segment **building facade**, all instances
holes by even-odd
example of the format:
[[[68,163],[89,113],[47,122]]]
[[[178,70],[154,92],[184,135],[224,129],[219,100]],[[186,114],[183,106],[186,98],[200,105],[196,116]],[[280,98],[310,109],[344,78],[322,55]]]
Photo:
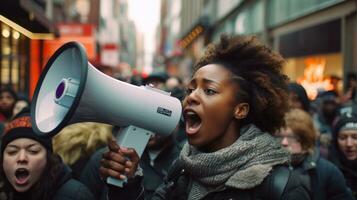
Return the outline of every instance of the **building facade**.
[[[24,96],[28,96],[34,89],[38,79],[41,69],[40,63],[42,63],[43,59],[42,55],[43,49],[43,41],[55,38],[57,34],[56,30],[52,23],[45,14],[45,5],[42,1],[22,0],[17,1],[5,0],[0,3],[0,62],[1,66],[0,71],[0,79],[1,87],[11,87],[17,92]]]
[[[194,15],[190,14],[193,8],[197,8],[201,6],[195,6],[196,2],[182,0],[181,20],[183,24],[179,38],[182,50],[185,56],[183,60],[188,58],[192,61],[185,64],[192,65],[203,51],[208,43],[218,40],[219,36],[223,33],[233,34],[252,35],[256,36],[282,54],[287,61],[283,68],[284,72],[290,77],[291,81],[296,81],[304,85],[312,99],[321,91],[333,88],[342,91],[342,81],[337,85],[333,85],[332,79],[345,80],[346,75],[351,72],[357,73],[357,11],[357,2],[353,0],[310,0],[306,1],[286,0],[207,0],[201,1],[202,7],[196,10]]]
[[[0,79],[1,87],[12,87],[15,91],[24,95],[31,99],[41,72],[48,60],[59,47],[70,41],[76,41],[82,44],[86,50],[88,60],[96,67],[106,66],[120,70],[120,64],[124,62],[123,66],[135,67],[136,63],[137,49],[135,29],[133,22],[128,19],[127,10],[127,0],[111,0],[105,1],[93,0],[2,0],[0,6]]]

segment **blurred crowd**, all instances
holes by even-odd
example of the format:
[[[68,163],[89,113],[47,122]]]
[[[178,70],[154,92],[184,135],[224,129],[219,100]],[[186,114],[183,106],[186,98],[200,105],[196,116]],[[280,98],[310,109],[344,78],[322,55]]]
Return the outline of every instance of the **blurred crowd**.
[[[2,138],[0,161],[3,167],[0,171],[0,200],[7,199],[22,199],[27,196],[11,194],[11,184],[18,192],[25,185],[40,187],[36,182],[34,172],[43,170],[46,174],[38,174],[40,180],[48,177],[49,181],[54,181],[63,185],[55,184],[50,192],[39,197],[34,194],[26,194],[34,198],[44,199],[49,197],[63,199],[69,194],[79,197],[76,199],[107,199],[108,189],[99,172],[103,155],[108,149],[107,144],[113,141],[122,128],[94,122],[72,124],[64,128],[61,132],[49,141],[45,141],[34,133],[28,133],[32,136],[26,136],[30,141],[25,140],[8,149],[9,145],[18,138],[23,139],[20,131],[31,131],[24,128],[30,128],[24,124],[30,112],[30,100],[9,88],[3,87],[0,92],[0,130]],[[316,99],[310,101],[304,88],[300,84],[293,82],[288,84],[290,110],[284,116],[285,125],[272,134],[291,155],[290,169],[299,171],[303,180],[311,195],[312,199],[328,199],[347,190],[356,198],[357,194],[357,81],[356,74],[350,73],[348,78],[345,92],[335,91],[324,91],[319,93]],[[173,162],[179,155],[187,140],[183,120],[179,124],[173,134],[165,137],[157,135],[152,136],[140,160],[140,166],[144,174],[143,181],[146,197],[150,197],[165,179]],[[186,86],[180,77],[171,76],[164,72],[155,72],[143,78],[137,74],[121,80],[136,85],[148,85],[168,92],[182,102],[186,94]],[[41,159],[33,155],[40,153],[42,149],[31,143],[24,148],[29,152],[29,156],[20,152],[23,144],[35,140],[45,147],[43,151],[47,152],[47,163],[42,166],[40,161],[31,166],[18,169],[11,169],[11,165],[17,162],[32,162],[27,159]],[[18,160],[6,159],[10,163],[5,163],[5,154],[14,155],[19,153]],[[74,192],[75,189],[83,192]],[[31,179],[27,179],[30,174]]]

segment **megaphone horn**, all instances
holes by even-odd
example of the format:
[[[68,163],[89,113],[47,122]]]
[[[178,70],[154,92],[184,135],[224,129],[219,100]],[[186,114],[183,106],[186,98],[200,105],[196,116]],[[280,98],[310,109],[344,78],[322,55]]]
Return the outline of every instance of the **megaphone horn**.
[[[126,133],[139,133],[133,138],[127,137],[125,133],[118,139],[126,141],[119,144],[128,147],[133,147],[140,156],[145,147],[150,136],[149,132],[153,132],[156,134],[167,135],[171,134],[176,127],[180,119],[182,110],[180,101],[176,98],[170,96],[170,94],[160,90],[146,86],[137,86],[124,82],[118,80],[106,75],[98,70],[89,63],[84,48],[78,42],[69,42],[60,47],[51,57],[45,67],[41,75],[33,96],[31,111],[33,128],[36,133],[42,136],[54,136],[64,127],[70,124],[81,122],[98,122],[105,123],[122,127],[130,127],[124,129]]]
[[[179,100],[160,90],[146,86],[137,86],[124,82],[118,80],[106,75],[98,70],[89,63],[82,45],[76,42],[69,42],[60,47],[49,60],[41,74],[39,81],[34,92],[31,111],[32,116],[33,129],[40,135],[45,135],[52,136],[58,133],[63,127],[73,123],[90,121],[110,124],[120,126],[124,126],[133,125],[156,133],[165,134],[170,134],[175,128],[181,116],[181,104]]]

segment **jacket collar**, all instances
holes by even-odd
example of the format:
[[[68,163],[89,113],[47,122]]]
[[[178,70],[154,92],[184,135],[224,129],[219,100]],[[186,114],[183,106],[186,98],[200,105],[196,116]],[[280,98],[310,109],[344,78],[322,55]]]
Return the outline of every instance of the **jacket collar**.
[[[316,168],[318,159],[319,159],[320,155],[319,151],[316,148],[312,154],[308,154],[304,161],[303,160],[302,167],[304,171],[308,171]]]

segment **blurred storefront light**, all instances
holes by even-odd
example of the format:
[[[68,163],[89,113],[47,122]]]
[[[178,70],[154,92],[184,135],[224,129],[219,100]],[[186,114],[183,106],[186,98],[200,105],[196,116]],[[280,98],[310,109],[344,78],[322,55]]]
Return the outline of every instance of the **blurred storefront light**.
[[[13,35],[12,33],[13,38],[17,40],[18,39],[20,38],[20,33],[16,31],[13,31]]]
[[[325,76],[324,74],[326,65],[326,58],[324,57],[309,57],[304,60],[306,66],[304,70],[304,74],[303,77],[299,77],[297,81],[299,83],[305,88],[309,98],[314,100],[317,96],[319,91],[327,91],[331,90],[336,89],[331,83],[331,79],[330,78]]]
[[[2,32],[2,36],[6,38],[8,38],[10,36],[10,32],[9,29],[3,29]]]
[[[333,53],[331,54],[324,54],[299,57],[289,58],[285,60],[287,61],[283,67],[283,72],[288,75],[291,80],[294,80],[302,85],[305,89],[308,95],[309,99],[314,100],[318,94],[324,91],[328,91],[332,90],[340,92],[342,91],[342,81],[338,81],[334,84],[334,77],[342,77],[343,75],[342,67],[343,59],[341,53]]]
[[[19,25],[13,21],[9,19],[2,15],[0,15],[0,21],[12,28],[29,38],[32,39],[40,39],[44,40],[53,39],[55,38],[55,35],[52,33],[34,33]],[[9,34],[10,36],[10,31]]]

